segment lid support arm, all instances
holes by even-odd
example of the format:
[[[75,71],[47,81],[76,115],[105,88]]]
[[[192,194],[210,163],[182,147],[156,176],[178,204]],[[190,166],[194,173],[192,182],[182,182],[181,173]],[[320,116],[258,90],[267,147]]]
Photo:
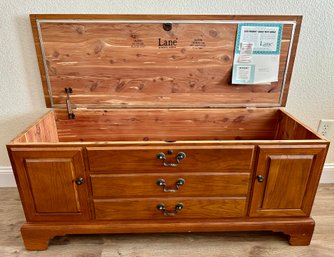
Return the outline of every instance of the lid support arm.
[[[68,114],[68,118],[71,119],[75,119],[75,114],[73,113],[72,106],[70,98],[70,93],[71,95],[73,91],[72,88],[68,87],[70,88],[65,88],[65,92],[67,96],[66,97],[66,105]]]

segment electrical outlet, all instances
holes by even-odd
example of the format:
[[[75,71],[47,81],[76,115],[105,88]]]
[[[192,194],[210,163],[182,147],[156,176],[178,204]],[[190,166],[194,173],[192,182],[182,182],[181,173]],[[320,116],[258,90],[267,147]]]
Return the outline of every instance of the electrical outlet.
[[[319,124],[318,131],[320,134],[327,138],[334,136],[334,120],[322,119]]]

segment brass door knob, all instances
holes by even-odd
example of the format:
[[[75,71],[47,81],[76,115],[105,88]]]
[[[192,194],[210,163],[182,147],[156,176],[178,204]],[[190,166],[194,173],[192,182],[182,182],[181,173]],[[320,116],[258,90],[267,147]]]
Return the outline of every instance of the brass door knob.
[[[259,175],[257,177],[258,182],[263,182],[265,178],[263,177],[265,176]]]
[[[82,185],[84,181],[85,180],[81,177],[75,180],[76,185]]]

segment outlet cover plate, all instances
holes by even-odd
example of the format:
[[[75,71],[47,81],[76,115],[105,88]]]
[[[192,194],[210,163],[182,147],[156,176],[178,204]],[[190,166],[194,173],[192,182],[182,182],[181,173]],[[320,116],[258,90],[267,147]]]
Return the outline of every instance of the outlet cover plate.
[[[320,134],[328,139],[334,137],[334,120],[326,119],[321,119],[318,127],[318,131]]]

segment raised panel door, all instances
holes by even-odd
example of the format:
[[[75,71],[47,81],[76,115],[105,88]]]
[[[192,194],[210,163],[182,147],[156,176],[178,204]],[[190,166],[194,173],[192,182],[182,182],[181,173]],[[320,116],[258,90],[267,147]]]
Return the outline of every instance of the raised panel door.
[[[17,148],[11,149],[13,158],[15,165],[14,169],[16,174],[18,186],[20,191],[24,209],[28,221],[49,220],[84,220],[89,218],[88,203],[87,184],[85,179],[84,164],[82,154],[82,148],[28,149]]]
[[[326,152],[326,146],[320,145],[318,146],[260,146],[256,173],[253,179],[253,193],[250,210],[250,216],[309,216],[320,177]]]

